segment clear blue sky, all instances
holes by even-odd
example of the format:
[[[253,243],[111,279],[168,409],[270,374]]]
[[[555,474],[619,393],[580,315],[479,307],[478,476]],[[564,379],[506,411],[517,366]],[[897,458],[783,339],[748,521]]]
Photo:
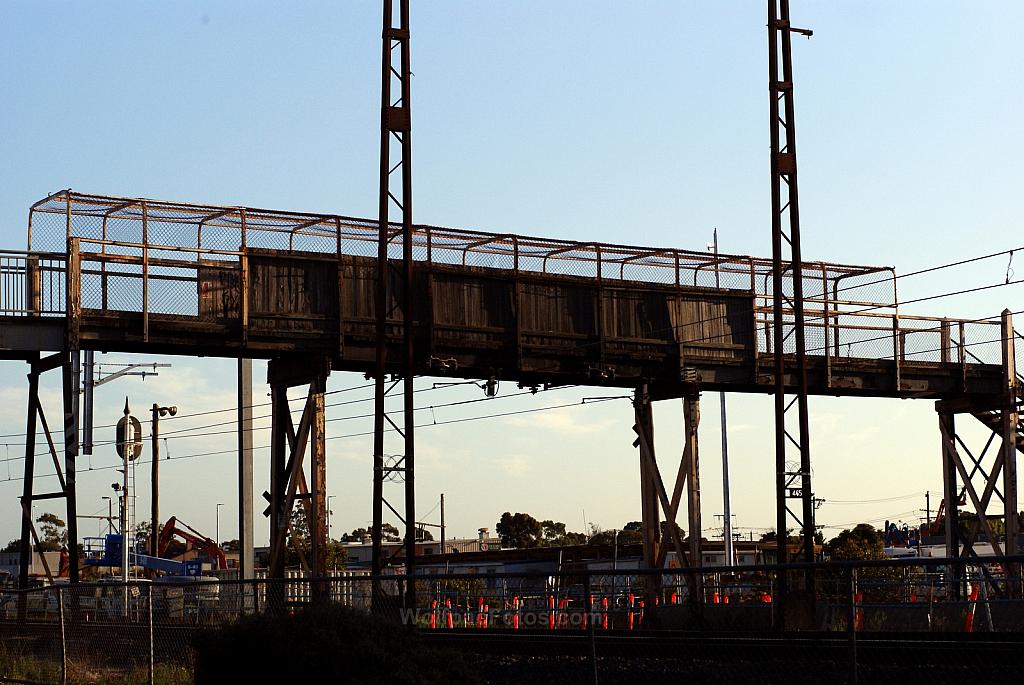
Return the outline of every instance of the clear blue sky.
[[[769,255],[768,104],[764,2],[613,2],[413,2],[412,27],[415,219],[419,222],[572,238],[702,249],[717,225],[724,251]],[[28,205],[56,189],[373,216],[377,202],[380,24],[378,2],[8,3],[0,4],[0,160],[0,248],[23,249]],[[794,2],[794,23],[815,29],[815,38],[794,40],[805,257],[841,262],[892,265],[902,272],[1024,244],[1019,226],[1023,141],[1020,43],[1024,6],[1008,2]],[[631,410],[625,401],[546,414],[421,431],[419,490],[421,516],[446,492],[452,533],[469,534],[516,509],[583,528],[583,517],[609,528],[639,518],[637,458],[630,445]],[[924,503],[916,494],[941,485],[934,413],[929,402],[818,399],[812,402],[816,492],[827,499],[891,501],[824,505],[818,522],[835,525],[912,512]],[[771,407],[768,397],[734,397],[731,402],[734,509],[739,527],[773,527]],[[232,362],[177,359],[157,380],[113,382],[99,392],[98,424],[114,422],[127,392],[138,411],[153,401],[180,404],[184,413],[232,405]],[[221,538],[235,537],[234,470],[231,455],[167,462],[163,510],[213,534],[215,504],[222,501]],[[330,441],[329,482],[336,533],[368,523],[371,448],[366,437]],[[716,397],[707,394],[701,431],[705,534],[711,536],[721,504]],[[1003,259],[899,283],[902,299],[1003,280],[1008,264]],[[984,317],[1022,304],[1019,286],[930,303],[909,312]],[[0,432],[13,435],[24,428],[24,367],[0,363]],[[17,506],[19,461],[0,463],[0,543],[17,535]],[[659,457],[667,463],[679,453],[679,403],[657,408]],[[115,472],[105,469],[80,477],[80,513],[100,511]],[[172,456],[231,448],[231,434],[168,441]],[[587,393],[568,390],[547,396],[472,407],[480,413],[579,399]],[[333,437],[370,430],[368,419],[329,423]],[[425,405],[474,396],[457,388],[423,395]],[[366,403],[330,409],[335,419],[365,413]],[[51,424],[59,424],[56,386],[47,386]],[[335,375],[330,389],[361,385],[362,378]],[[266,452],[260,452],[256,492],[266,487]],[[116,457],[100,448],[92,465],[112,466]],[[471,414],[469,410],[437,409],[438,420]]]

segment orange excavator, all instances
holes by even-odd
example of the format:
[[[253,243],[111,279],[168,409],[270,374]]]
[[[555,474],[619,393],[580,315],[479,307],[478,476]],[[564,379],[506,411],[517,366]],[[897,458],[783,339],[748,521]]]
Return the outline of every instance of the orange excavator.
[[[945,523],[946,505],[945,499],[941,499],[940,503],[934,520],[930,521],[928,527],[927,534],[931,536],[935,536],[943,534],[943,528]],[[958,506],[964,506],[966,502],[965,494],[961,494]]]
[[[158,555],[163,558],[175,535],[185,540],[187,548],[193,548],[203,551],[216,566],[216,570],[222,570],[227,568],[227,561],[224,553],[217,543],[183,522],[179,521],[174,517],[170,517],[161,529],[158,541]]]
[[[945,510],[945,499],[941,499],[940,503],[934,520],[929,522],[929,526],[928,535],[933,536],[939,535],[942,531],[942,528],[944,524]]]

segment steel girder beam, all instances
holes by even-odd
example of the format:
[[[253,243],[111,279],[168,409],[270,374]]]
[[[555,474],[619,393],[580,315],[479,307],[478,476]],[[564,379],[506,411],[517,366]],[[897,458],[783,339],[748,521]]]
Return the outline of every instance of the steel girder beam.
[[[415,363],[413,295],[414,260],[413,253],[411,147],[411,110],[409,0],[384,0],[383,6],[381,118],[376,309],[375,403],[373,473],[372,573],[375,577],[380,575],[385,565],[382,546],[383,507],[385,503],[383,485],[389,475],[400,473],[404,487],[405,575],[408,579],[404,601],[405,608],[415,608],[415,585],[411,580],[415,573],[416,527],[415,504],[415,452],[414,389]],[[386,343],[387,328],[389,216],[393,207],[400,215],[402,242],[402,318],[403,354],[399,364],[389,364]],[[396,431],[404,444],[399,464],[385,469],[385,422],[391,420],[385,415],[386,377],[390,366],[396,366],[402,378],[404,426]],[[373,589],[374,604],[379,607],[382,597],[376,580]],[[395,172],[400,172],[400,191],[395,186]],[[397,152],[392,149],[392,140],[399,142]]]

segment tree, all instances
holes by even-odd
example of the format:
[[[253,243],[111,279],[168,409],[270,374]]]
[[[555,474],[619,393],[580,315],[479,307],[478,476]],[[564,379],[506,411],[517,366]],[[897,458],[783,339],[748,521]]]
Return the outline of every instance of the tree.
[[[777,530],[771,530],[761,535],[760,542],[765,543],[774,543],[777,539]],[[787,528],[786,530],[787,540],[788,544],[799,544],[801,540],[800,536],[793,535],[793,529]]]
[[[307,516],[303,506],[299,505],[293,508],[287,541],[286,564],[292,566],[301,565],[303,557],[309,563],[312,551],[312,547]],[[339,541],[328,540],[324,551],[326,568],[331,572],[335,569],[345,567],[347,563],[347,552]]]
[[[20,550],[20,539],[14,539],[9,542],[0,552],[16,552]]]
[[[971,531],[976,525],[978,529],[975,538],[975,542],[985,540],[987,536],[985,529],[978,524],[978,515],[974,512],[966,512],[962,511],[958,513],[957,520],[960,540],[965,541]],[[993,534],[998,537],[1005,537],[1005,524],[1002,517],[994,518],[986,516],[986,518]]]
[[[370,539],[372,536],[372,530],[361,527],[353,530],[351,533],[341,535],[341,541],[346,542],[361,542],[365,539]],[[382,540],[392,542],[401,541],[402,537],[396,527],[389,523],[382,523]]]
[[[41,536],[38,551],[44,552],[49,551],[59,551],[68,544],[68,536],[65,526],[65,522],[53,513],[46,512],[40,515],[35,521],[41,524]]]
[[[623,545],[628,544],[638,544],[643,541],[643,537],[642,533],[643,527],[641,522],[633,521],[625,524],[619,533],[618,538],[618,543]]]
[[[851,529],[844,530],[826,544],[826,551],[832,560],[871,560],[884,558],[884,536],[882,532],[875,529],[871,524],[861,523]]]
[[[541,522],[542,537],[545,542],[550,544],[559,539],[563,538],[566,534],[566,525],[561,522],[556,522],[552,520],[545,520]]]
[[[417,541],[433,541],[434,538],[431,532],[424,527],[418,527],[416,530],[416,537]]]
[[[662,540],[671,540],[672,534],[669,521],[660,521],[660,535]],[[678,525],[678,523],[674,523],[675,528],[681,540],[687,539],[686,538],[685,530]]]
[[[556,547],[586,544],[588,537],[584,534],[567,531],[565,523],[549,520],[541,521],[542,539],[539,544],[542,546]]]
[[[588,540],[590,545],[612,545],[616,540],[615,530],[604,530],[593,524],[591,526],[591,533]]]
[[[133,538],[133,549],[137,552],[148,553],[150,536],[152,527],[151,521],[143,521],[136,526]]]
[[[496,531],[502,540],[503,546],[518,548],[528,548],[537,547],[543,538],[543,528],[541,523],[528,514],[518,512],[514,515],[507,511],[502,514],[501,519],[496,525]]]
[[[591,535],[589,539],[589,544],[596,545],[611,545],[616,544],[620,545],[633,544],[637,544],[642,542],[642,531],[643,527],[642,522],[637,521],[628,522],[619,530],[602,530],[599,526],[592,525]]]

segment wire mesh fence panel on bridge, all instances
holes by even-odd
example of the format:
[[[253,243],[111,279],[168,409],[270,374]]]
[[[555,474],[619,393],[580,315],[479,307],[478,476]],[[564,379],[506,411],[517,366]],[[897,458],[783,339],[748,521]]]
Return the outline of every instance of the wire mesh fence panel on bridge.
[[[350,352],[355,370],[374,327],[377,221],[352,217],[99,196],[63,191],[35,204],[30,213],[30,247],[58,253],[14,253],[0,262],[3,316],[61,315],[70,301],[69,339],[133,350],[151,343],[173,349],[232,354],[244,349],[267,355],[293,344],[320,353]],[[792,275],[784,272],[781,293],[774,293],[771,259],[683,250],[582,242],[418,225],[413,228],[413,254],[423,281],[416,290],[430,295],[422,305],[421,333],[447,351],[426,361],[447,373],[453,354],[484,355],[478,374],[496,364],[508,376],[594,379],[597,384],[628,384],[650,372],[651,360],[705,365],[706,379],[760,392],[765,386],[775,327],[782,327],[783,354],[795,353]],[[806,345],[816,392],[868,391],[881,394],[991,392],[989,378],[1002,359],[999,320],[957,320],[912,316],[900,311],[896,275],[891,268],[807,262],[803,272]],[[394,328],[404,317],[398,282],[389,289],[388,318]],[[401,234],[396,225],[387,249],[396,260],[401,254]],[[783,297],[782,320],[775,322],[774,302]],[[989,367],[983,383],[969,369]]]

